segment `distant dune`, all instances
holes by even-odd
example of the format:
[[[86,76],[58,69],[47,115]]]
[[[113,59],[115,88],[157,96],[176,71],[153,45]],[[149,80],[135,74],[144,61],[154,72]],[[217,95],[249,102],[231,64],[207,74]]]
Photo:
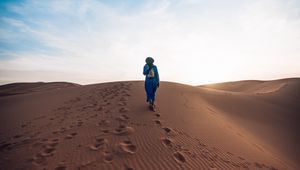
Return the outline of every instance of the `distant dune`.
[[[16,83],[8,84],[0,86],[0,96],[14,95],[40,91],[45,91],[49,90],[65,88],[69,87],[80,86],[80,85],[72,83],[64,82],[54,82],[46,83],[42,82],[39,82],[35,83]]]
[[[295,78],[269,81],[241,81],[199,86],[192,86],[162,81],[157,93],[157,112],[152,112],[147,109],[143,81],[116,82],[87,85],[80,85],[62,82],[50,83],[17,83],[0,86],[0,169],[146,169],[248,169],[270,169],[295,170],[300,169],[299,131],[300,127],[300,78]]]
[[[251,93],[270,93],[275,92],[285,87],[285,86],[289,86],[296,85],[295,87],[299,87],[299,79],[297,78],[290,78],[288,79],[283,79],[268,81],[248,80],[243,81],[229,82],[213,84],[200,86],[198,87],[206,87],[220,90],[236,92]]]

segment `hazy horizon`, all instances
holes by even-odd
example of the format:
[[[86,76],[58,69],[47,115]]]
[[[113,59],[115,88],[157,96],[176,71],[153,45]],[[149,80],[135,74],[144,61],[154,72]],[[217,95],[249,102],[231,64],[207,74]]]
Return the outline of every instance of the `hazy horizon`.
[[[147,56],[153,57],[160,73],[161,80],[195,85],[242,80],[268,80],[295,77],[300,77],[300,1],[294,0],[253,0],[239,1],[235,0],[225,1],[216,0],[212,1],[204,0],[167,0],[157,1],[151,0],[139,1],[135,0],[121,1],[94,0],[82,1],[38,1],[17,0],[13,1],[1,1],[0,32],[0,85],[15,82],[42,82],[63,81],[84,84],[129,80],[143,80],[142,69]]]

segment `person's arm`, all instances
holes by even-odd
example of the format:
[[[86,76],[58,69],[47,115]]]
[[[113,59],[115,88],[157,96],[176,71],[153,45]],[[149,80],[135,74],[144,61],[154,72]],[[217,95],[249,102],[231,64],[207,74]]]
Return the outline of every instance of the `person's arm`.
[[[148,71],[149,67],[147,64],[146,64],[143,69],[143,75],[147,75],[149,70]]]
[[[156,66],[155,68],[156,68],[155,70],[155,74],[158,82],[158,87],[159,85],[160,80],[158,70]]]

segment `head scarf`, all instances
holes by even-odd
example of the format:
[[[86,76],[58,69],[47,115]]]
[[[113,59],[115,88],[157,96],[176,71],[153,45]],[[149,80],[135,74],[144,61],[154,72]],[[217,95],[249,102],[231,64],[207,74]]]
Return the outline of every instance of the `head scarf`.
[[[145,61],[148,65],[153,65],[154,61],[155,60],[151,57],[147,57]]]

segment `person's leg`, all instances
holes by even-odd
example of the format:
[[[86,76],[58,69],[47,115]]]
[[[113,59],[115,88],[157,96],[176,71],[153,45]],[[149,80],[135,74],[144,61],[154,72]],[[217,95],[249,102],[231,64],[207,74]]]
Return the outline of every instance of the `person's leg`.
[[[145,84],[146,91],[147,97],[147,102],[148,102],[152,103],[153,101],[153,86],[151,81],[146,81]]]
[[[157,88],[157,85],[154,85],[153,88],[152,92],[153,96],[153,101],[152,99],[153,103],[154,104],[156,94],[155,96]]]
[[[149,102],[148,87],[147,89],[147,85],[148,86],[146,81],[145,80],[144,86],[146,94],[146,102]]]

